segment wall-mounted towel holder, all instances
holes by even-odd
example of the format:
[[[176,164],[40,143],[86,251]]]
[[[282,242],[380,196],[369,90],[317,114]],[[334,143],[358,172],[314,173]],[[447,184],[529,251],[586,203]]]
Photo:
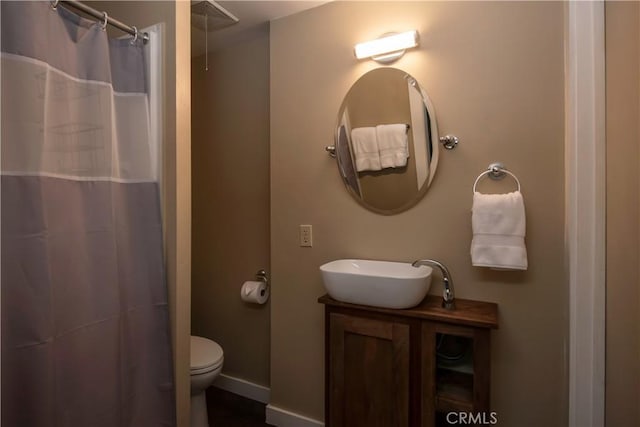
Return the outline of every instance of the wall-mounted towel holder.
[[[452,150],[457,146],[459,142],[459,138],[454,135],[448,135],[439,138],[440,143],[448,150]],[[336,148],[334,144],[329,146],[325,146],[325,150],[331,158],[336,158]],[[407,123],[407,132],[410,128],[410,125]]]
[[[499,180],[503,179],[507,175],[509,175],[516,181],[518,188],[517,190],[520,191],[521,187],[519,179],[500,162],[496,162],[489,165],[488,169],[481,173],[476,179],[473,186],[473,192],[476,193],[476,187],[481,178],[485,176],[490,176],[488,177],[494,180]]]

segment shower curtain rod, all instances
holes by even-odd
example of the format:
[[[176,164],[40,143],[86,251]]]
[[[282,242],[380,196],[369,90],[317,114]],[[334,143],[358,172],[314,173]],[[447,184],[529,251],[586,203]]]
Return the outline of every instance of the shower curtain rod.
[[[104,20],[106,19],[106,23],[111,25],[135,37],[140,37],[144,43],[147,43],[149,39],[149,35],[146,33],[139,33],[137,27],[127,25],[111,17],[110,18],[106,12],[101,12],[88,6],[81,2],[68,0],[55,0],[51,1],[51,5],[54,9],[61,3],[67,5],[83,12],[97,19]]]

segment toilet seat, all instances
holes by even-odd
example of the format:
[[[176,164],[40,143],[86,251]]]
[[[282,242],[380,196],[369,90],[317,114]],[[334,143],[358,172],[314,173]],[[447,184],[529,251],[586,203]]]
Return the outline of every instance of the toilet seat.
[[[196,336],[191,336],[191,346],[190,375],[197,375],[204,374],[219,368],[223,362],[223,351],[220,345],[209,339]]]

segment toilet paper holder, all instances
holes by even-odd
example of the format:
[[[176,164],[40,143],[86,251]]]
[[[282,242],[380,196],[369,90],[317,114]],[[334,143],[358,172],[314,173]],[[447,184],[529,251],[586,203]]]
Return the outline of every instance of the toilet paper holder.
[[[240,291],[240,297],[244,302],[254,304],[265,304],[269,298],[270,292],[268,280],[268,276],[265,270],[261,268],[256,274],[256,280],[245,281],[242,285]]]
[[[256,274],[256,280],[264,282],[266,285],[268,291],[269,288],[269,282],[267,274],[265,270],[266,269],[260,269]]]

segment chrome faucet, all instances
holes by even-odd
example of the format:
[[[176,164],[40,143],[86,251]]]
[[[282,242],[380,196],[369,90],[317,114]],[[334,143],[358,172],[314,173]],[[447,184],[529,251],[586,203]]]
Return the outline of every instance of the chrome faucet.
[[[418,267],[424,265],[439,268],[442,274],[444,283],[443,300],[442,306],[447,310],[451,310],[455,309],[453,280],[450,273],[446,266],[440,262],[435,260],[429,259],[425,259],[421,260],[417,260],[412,263],[412,267]]]

